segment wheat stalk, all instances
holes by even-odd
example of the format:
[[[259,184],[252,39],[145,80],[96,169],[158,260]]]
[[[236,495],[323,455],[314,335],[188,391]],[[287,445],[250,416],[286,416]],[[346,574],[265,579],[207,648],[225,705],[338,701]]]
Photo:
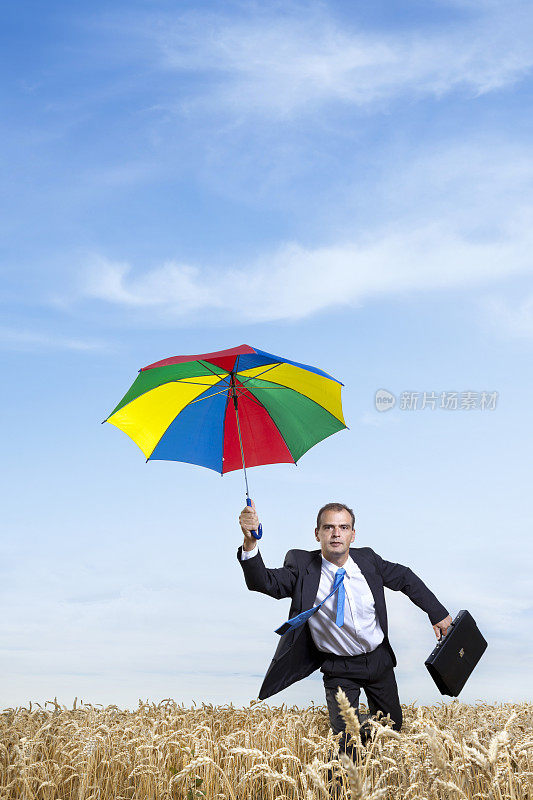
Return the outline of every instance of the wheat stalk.
[[[400,735],[381,720],[372,720],[372,743],[365,751],[359,743],[359,719],[344,695],[337,696],[354,749],[355,762],[343,754],[337,759],[339,735],[331,732],[326,707],[313,705],[305,709],[251,705],[245,708],[199,704],[189,709],[168,699],[158,704],[140,702],[137,709],[127,712],[113,705],[105,708],[77,701],[70,710],[56,701],[5,710],[0,714],[0,800],[130,800],[250,800],[329,800],[330,783],[335,779],[341,797],[353,800],[442,800],[533,800],[533,703],[472,705],[455,702],[433,706],[404,706],[405,725]]]

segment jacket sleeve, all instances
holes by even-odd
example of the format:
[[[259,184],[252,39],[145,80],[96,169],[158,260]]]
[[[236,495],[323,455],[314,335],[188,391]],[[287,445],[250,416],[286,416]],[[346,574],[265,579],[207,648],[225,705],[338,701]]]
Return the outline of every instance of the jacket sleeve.
[[[382,559],[378,554],[372,550],[378,572],[382,575],[384,585],[394,591],[401,591],[416,605],[427,613],[433,625],[443,620],[448,614],[446,608],[439,602],[437,598],[424,583],[409,567]]]
[[[291,597],[297,580],[298,570],[294,551],[289,551],[285,558],[283,567],[271,569],[266,567],[259,552],[252,558],[241,561],[241,553],[242,547],[238,547],[237,556],[243,570],[246,584],[248,589],[266,594],[277,599]]]

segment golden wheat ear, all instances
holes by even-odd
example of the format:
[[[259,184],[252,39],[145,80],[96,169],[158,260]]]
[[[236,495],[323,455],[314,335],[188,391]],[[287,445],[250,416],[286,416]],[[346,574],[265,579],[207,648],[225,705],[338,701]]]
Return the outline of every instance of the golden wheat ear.
[[[338,738],[330,728],[326,706],[292,707],[271,707],[263,703],[242,708],[199,703],[187,708],[168,698],[160,703],[142,702],[132,712],[113,705],[103,707],[76,700],[70,710],[56,700],[3,710],[0,716],[0,798],[46,800],[141,798],[148,800],[318,800],[379,800],[437,800],[481,800],[485,798],[533,800],[533,703],[467,704],[456,700],[432,706],[403,705],[404,725],[401,734],[373,718],[374,736],[366,749],[358,744],[359,718],[342,691],[336,696],[354,743],[351,757],[338,751]]]

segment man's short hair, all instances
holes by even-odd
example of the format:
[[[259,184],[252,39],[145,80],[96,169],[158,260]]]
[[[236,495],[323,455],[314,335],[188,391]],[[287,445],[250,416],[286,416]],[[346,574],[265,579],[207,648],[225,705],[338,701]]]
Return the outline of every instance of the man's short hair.
[[[355,526],[355,516],[354,512],[351,508],[344,504],[340,503],[331,502],[323,506],[319,511],[317,517],[317,524],[316,526],[318,530],[321,525],[321,519],[323,512],[334,511],[338,512],[343,510],[348,511],[351,516],[352,522],[352,530]]]

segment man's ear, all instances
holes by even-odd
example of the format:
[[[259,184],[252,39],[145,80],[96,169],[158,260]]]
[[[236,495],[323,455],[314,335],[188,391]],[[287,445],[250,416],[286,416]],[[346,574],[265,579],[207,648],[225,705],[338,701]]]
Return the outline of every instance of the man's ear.
[[[355,539],[355,530],[352,531],[351,539],[351,543],[353,543]]]
[[[318,534],[318,528],[315,528],[315,537],[317,541],[320,541]]]

